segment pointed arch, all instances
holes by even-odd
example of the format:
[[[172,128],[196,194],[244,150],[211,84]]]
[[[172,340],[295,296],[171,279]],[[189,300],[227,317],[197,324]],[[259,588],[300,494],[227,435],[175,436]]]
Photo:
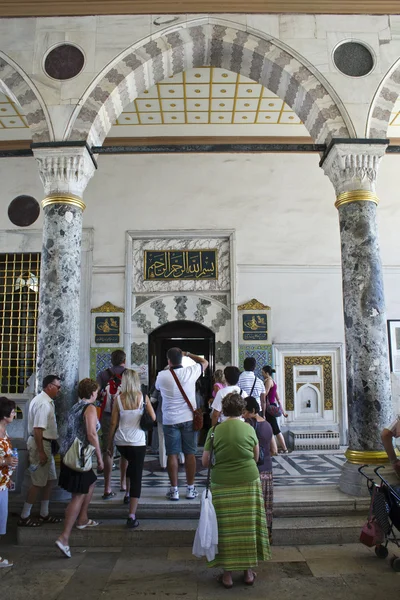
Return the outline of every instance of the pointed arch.
[[[20,67],[11,59],[2,52],[0,52],[0,90],[18,104],[22,109],[25,117],[32,132],[32,138],[34,143],[52,141],[54,137],[51,125],[51,121],[44,102],[34,84]]]
[[[115,61],[105,69],[104,74],[93,86],[82,105],[73,115],[66,138],[73,140],[86,140],[90,146],[102,144],[112,125],[125,107],[147,89],[170,76],[192,68],[207,66],[223,68],[247,77],[261,84],[286,102],[300,118],[316,143],[327,143],[334,137],[349,138],[351,126],[338,98],[334,99],[333,94],[328,91],[327,85],[296,57],[271,38],[266,39],[257,35],[222,24],[208,22],[200,24],[189,24],[167,31],[155,39],[150,38],[139,46],[129,48]]]
[[[366,138],[382,139],[386,138],[391,115],[395,104],[400,94],[400,59],[398,59],[384,77],[377,91],[371,104],[367,122]]]

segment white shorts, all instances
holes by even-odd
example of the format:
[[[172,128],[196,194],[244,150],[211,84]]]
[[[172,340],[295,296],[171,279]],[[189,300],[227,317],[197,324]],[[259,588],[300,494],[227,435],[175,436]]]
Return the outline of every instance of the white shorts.
[[[54,458],[51,452],[51,444],[49,441],[43,440],[44,451],[49,460],[42,467],[39,463],[39,455],[36,443],[33,437],[29,436],[27,443],[27,446],[30,465],[39,465],[35,471],[30,472],[32,484],[39,487],[43,487],[51,480],[57,480],[56,468]]]

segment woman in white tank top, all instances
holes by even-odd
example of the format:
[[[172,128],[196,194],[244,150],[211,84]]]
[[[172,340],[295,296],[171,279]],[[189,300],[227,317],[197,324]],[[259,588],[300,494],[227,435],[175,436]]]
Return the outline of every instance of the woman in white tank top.
[[[146,438],[145,433],[140,426],[140,420],[143,413],[143,405],[154,421],[156,417],[150,401],[147,396],[143,397],[140,387],[140,380],[137,372],[127,368],[122,375],[121,390],[120,394],[114,402],[112,412],[110,434],[108,442],[108,451],[112,456],[112,450],[115,443],[121,455],[128,461],[127,476],[127,489],[130,493],[125,497],[129,499],[129,513],[127,524],[128,528],[136,528],[140,523],[136,518],[136,513],[141,491],[141,483],[146,447]]]

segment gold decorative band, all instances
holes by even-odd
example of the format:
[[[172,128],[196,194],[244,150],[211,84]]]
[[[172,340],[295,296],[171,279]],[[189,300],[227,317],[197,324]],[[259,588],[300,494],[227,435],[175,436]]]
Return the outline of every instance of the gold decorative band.
[[[338,209],[342,206],[346,204],[354,202],[369,201],[374,203],[378,206],[379,199],[376,195],[369,191],[365,190],[355,190],[346,192],[339,194],[335,203],[335,207]]]
[[[369,464],[374,465],[379,464],[388,463],[389,461],[388,457],[385,451],[360,451],[352,450],[348,449],[345,453],[346,458],[350,463],[357,464]]]
[[[78,207],[83,211],[86,206],[82,199],[80,197],[72,195],[59,193],[59,194],[52,195],[48,196],[42,200],[42,207],[44,208],[47,206],[55,204],[64,204]]]

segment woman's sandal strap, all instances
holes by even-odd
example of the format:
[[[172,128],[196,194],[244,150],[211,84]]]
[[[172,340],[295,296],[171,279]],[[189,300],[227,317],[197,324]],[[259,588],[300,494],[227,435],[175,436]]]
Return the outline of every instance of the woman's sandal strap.
[[[38,527],[42,524],[31,517],[23,518],[21,517],[17,523],[17,526],[24,527]]]

